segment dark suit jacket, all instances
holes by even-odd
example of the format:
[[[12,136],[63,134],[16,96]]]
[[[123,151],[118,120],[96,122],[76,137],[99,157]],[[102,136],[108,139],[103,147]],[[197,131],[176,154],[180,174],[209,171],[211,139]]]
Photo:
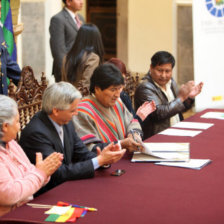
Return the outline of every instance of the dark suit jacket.
[[[17,63],[18,62],[13,61],[7,50],[6,43],[4,39],[3,32],[1,26],[0,27],[0,57],[1,63],[0,86],[0,94],[8,95],[8,88],[7,81],[7,77],[12,80],[15,84],[17,84],[20,78],[21,71]]]
[[[66,9],[63,9],[57,14],[51,18],[50,27],[49,26],[50,36],[50,45],[53,58],[53,73],[57,82],[61,81],[61,72],[63,59],[64,57],[72,47],[75,41],[77,35],[78,29],[77,25],[75,23]],[[80,20],[84,23],[84,19],[82,16],[78,14]]]
[[[41,192],[41,193],[65,181],[78,179],[89,178],[94,176],[94,168],[91,159],[92,158],[96,157],[96,153],[88,151],[88,150],[81,140],[77,135],[72,121],[67,124],[63,126],[64,134],[64,147],[63,147],[59,136],[54,126],[50,120],[45,112],[40,111],[33,117],[27,126],[23,129],[21,133],[21,137],[19,142],[25,152],[32,163],[35,164],[35,152],[41,152],[44,158],[54,152],[59,152],[64,154],[64,158],[63,163],[59,169],[53,174],[50,181]]]

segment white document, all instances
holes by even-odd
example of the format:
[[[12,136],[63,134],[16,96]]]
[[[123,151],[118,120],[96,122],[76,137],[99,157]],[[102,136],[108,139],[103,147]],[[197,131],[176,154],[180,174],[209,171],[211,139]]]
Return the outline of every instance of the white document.
[[[168,161],[188,161],[190,156],[189,155],[189,143],[143,143],[144,149],[143,153],[138,152],[134,152],[131,162],[149,162]]]
[[[219,119],[224,120],[224,113],[222,112],[208,112],[204,114],[200,117],[202,118]]]
[[[161,162],[155,163],[156,165],[171,166],[186,168],[194,169],[199,170],[203,167],[212,162],[210,161],[212,160],[206,159],[190,159],[189,161],[183,162]]]
[[[72,206],[53,206],[52,208],[45,212],[45,214],[55,214],[62,215],[66,213]]]
[[[214,125],[213,123],[209,123],[195,122],[188,122],[182,121],[184,122],[179,122],[172,126],[172,127],[177,128],[182,128],[197,129],[207,129]]]
[[[143,145],[144,149],[143,149],[142,153],[154,156],[156,156],[156,153],[162,153],[179,152],[189,152],[189,143],[143,143]],[[161,157],[160,155],[159,157]]]
[[[201,133],[202,131],[189,130],[185,130],[170,128],[169,128],[157,134],[167,135],[174,136],[188,136],[193,137]]]

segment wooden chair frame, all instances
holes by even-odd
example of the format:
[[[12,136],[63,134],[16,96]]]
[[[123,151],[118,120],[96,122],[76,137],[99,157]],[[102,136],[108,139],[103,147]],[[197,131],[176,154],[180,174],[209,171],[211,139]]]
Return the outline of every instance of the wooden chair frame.
[[[9,90],[9,96],[14,99],[17,103],[20,116],[20,120],[21,128],[22,130],[25,126],[30,120],[34,114],[40,110],[41,110],[42,104],[42,97],[43,93],[47,86],[45,74],[43,73],[42,72],[41,83],[39,84],[34,75],[33,70],[30,66],[26,66],[22,69],[21,76],[20,81],[19,81],[17,89],[15,91],[15,87],[11,80],[10,79]]]

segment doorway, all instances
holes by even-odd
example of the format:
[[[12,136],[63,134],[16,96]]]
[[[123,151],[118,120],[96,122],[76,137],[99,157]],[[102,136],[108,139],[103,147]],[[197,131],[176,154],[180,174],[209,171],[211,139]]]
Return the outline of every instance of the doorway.
[[[116,49],[117,45],[116,39],[117,33],[117,22],[116,15],[117,1],[115,0],[87,0],[87,22],[95,24],[99,29],[102,35],[102,38],[105,50],[105,54],[104,59],[107,60],[111,58],[112,57],[116,57],[117,53]]]

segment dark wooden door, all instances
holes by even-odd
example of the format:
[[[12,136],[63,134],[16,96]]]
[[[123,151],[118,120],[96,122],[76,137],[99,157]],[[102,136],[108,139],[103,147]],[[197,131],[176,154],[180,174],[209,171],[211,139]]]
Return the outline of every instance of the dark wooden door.
[[[116,0],[87,0],[87,22],[93,23],[93,24],[97,25],[100,31],[101,32],[105,50],[105,60],[107,60],[112,57],[116,57],[116,29],[117,25],[116,16]]]

